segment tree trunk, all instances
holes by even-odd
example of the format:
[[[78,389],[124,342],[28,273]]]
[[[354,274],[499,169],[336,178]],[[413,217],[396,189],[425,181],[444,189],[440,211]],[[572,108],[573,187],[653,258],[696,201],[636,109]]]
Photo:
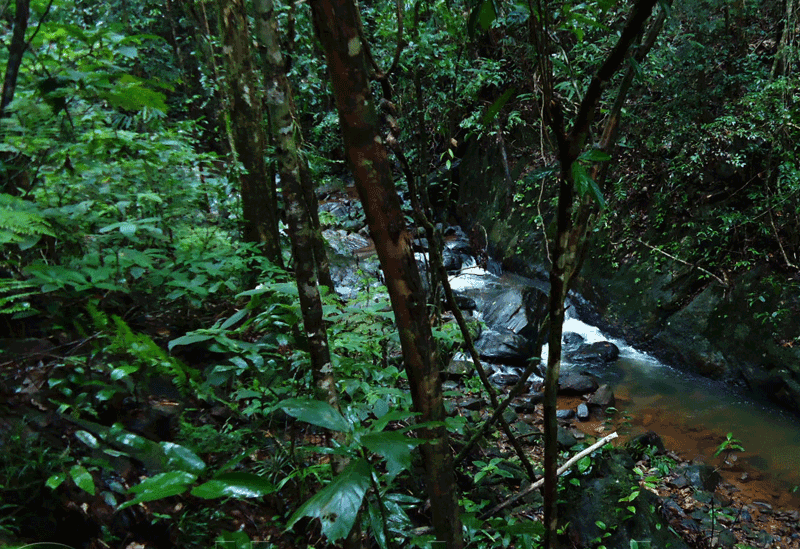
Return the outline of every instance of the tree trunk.
[[[327,335],[323,319],[323,309],[318,287],[315,265],[314,230],[307,202],[301,187],[300,159],[297,146],[294,111],[291,86],[284,71],[284,63],[277,34],[277,24],[272,0],[254,0],[257,38],[264,47],[266,97],[274,139],[294,259],[294,269],[305,332],[308,338],[313,377],[320,397],[338,410],[338,400],[332,368]]]
[[[545,549],[558,548],[557,529],[558,448],[556,412],[558,384],[561,361],[561,343],[564,315],[564,302],[574,276],[580,267],[585,251],[592,201],[586,197],[579,197],[578,211],[573,214],[575,179],[573,168],[585,145],[604,89],[625,58],[627,52],[644,26],[657,0],[637,0],[617,43],[592,79],[568,134],[565,129],[562,110],[549,88],[545,88],[544,101],[547,119],[558,145],[558,156],[561,167],[559,187],[556,236],[551,248],[553,252],[550,279],[551,288],[549,308],[550,320],[549,349],[544,394],[545,484],[544,491]],[[543,80],[551,83],[552,77],[548,73]],[[542,31],[537,36],[547,36]]]
[[[0,102],[0,119],[10,116],[7,108],[14,98],[19,72],[24,53],[27,48],[25,37],[30,15],[30,0],[16,0],[15,5],[16,10],[11,41],[9,45],[8,57]],[[20,188],[26,191],[30,190],[31,184],[28,173],[27,166],[29,159],[20,153],[15,154],[4,150],[0,155],[0,159],[3,166],[3,179],[0,191],[17,196]]]
[[[243,218],[243,240],[261,245],[267,258],[277,265],[282,265],[278,226],[279,218],[277,192],[274,184],[270,184],[265,160],[266,140],[260,91],[260,82],[254,69],[244,0],[220,0],[220,24],[223,41],[226,66],[226,82],[228,89],[228,109],[232,139],[233,155],[241,164],[243,171],[239,176]]]
[[[358,16],[353,0],[313,0],[311,4],[316,31],[325,52],[343,135],[346,154],[366,216],[369,229],[380,260],[395,316],[415,411],[420,413],[419,422],[444,421],[444,412],[441,382],[434,358],[434,343],[427,317],[425,297],[411,245],[411,237],[406,225],[392,177],[392,171],[385,146],[378,133],[378,118],[371,94],[364,48],[358,33]],[[457,494],[446,428],[440,426],[420,429],[418,434],[428,441],[422,448],[426,468],[427,486],[437,539],[448,548],[457,549],[463,546],[457,502]]]

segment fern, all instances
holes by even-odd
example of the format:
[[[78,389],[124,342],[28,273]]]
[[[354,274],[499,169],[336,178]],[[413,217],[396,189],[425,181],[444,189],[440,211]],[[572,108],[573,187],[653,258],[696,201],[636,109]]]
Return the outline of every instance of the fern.
[[[36,285],[30,282],[10,279],[0,279],[0,314],[11,314],[28,313],[25,316],[38,312],[30,306],[30,302],[25,300],[25,298],[36,295],[40,293]]]
[[[28,244],[27,248],[36,243],[41,235],[55,236],[51,228],[34,203],[6,194],[0,194],[0,244]]]

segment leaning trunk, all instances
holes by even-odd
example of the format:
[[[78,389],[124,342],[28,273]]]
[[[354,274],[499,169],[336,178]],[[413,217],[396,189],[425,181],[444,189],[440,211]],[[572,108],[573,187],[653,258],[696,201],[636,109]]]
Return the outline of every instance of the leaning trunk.
[[[356,7],[352,0],[313,0],[312,5],[315,27],[326,56],[343,134],[346,154],[365,213],[369,229],[380,260],[395,316],[414,406],[421,422],[440,422],[444,420],[443,398],[440,378],[434,359],[434,343],[427,317],[425,297],[411,245],[411,236],[406,226],[392,177],[392,168],[384,145],[378,133],[378,118],[370,90],[364,47],[359,36]],[[428,491],[436,536],[447,548],[456,549],[463,545],[456,498],[457,494],[446,430],[442,425],[419,429],[419,435],[428,441],[423,447]]]

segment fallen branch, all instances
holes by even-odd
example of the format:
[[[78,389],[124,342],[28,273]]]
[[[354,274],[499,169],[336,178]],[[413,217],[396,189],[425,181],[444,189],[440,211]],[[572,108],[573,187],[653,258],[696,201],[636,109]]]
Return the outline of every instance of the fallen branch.
[[[601,439],[594,444],[573,456],[570,459],[557,469],[557,475],[560,475],[569,469],[575,463],[583,457],[591,453],[597,449],[603,446],[610,441],[618,437],[617,431]],[[483,519],[493,515],[508,506],[537,489],[545,482],[543,477],[517,494],[486,512],[480,517]]]

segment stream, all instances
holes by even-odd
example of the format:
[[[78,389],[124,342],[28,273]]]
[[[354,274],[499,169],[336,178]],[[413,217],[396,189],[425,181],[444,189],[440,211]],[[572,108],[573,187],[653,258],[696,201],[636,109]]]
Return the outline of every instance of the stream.
[[[615,392],[617,413],[630,422],[630,434],[634,435],[651,430],[659,433],[668,448],[687,460],[699,459],[715,466],[722,466],[724,476],[742,490],[751,491],[754,498],[797,507],[800,503],[800,494],[791,491],[800,485],[800,420],[769,403],[759,401],[723,383],[689,373],[662,363],[655,358],[634,348],[625,341],[611,337],[576,316],[575,307],[569,305],[563,329],[564,334],[579,334],[583,344],[607,341],[614,343],[621,351],[617,360],[601,364],[572,363],[564,361],[561,374],[588,371],[602,383],[609,383]],[[497,276],[467,263],[461,273],[451,278],[454,290],[472,297],[494,295],[503,288],[531,286],[542,290],[542,282],[510,274]],[[713,455],[728,433],[740,441],[745,450],[732,455],[730,463],[723,466],[724,454],[716,459]],[[565,351],[574,346],[575,335],[564,339]],[[583,300],[580,296],[570,296],[571,301]],[[475,317],[483,318],[480,305]],[[547,346],[542,356],[546,360]]]
[[[577,333],[590,343],[596,341],[610,341],[618,346],[621,355],[618,360],[601,368],[593,368],[592,372],[602,381],[611,384],[617,398],[617,410],[631,415],[635,431],[654,430],[662,436],[667,446],[690,460],[701,455],[708,463],[713,463],[714,452],[730,431],[746,450],[737,454],[736,459],[747,469],[755,470],[787,492],[800,484],[800,425],[795,417],[766,402],[760,402],[720,382],[688,373],[666,365],[649,355],[633,348],[624,341],[608,337],[595,327],[591,326],[572,316],[570,307],[563,331]]]

